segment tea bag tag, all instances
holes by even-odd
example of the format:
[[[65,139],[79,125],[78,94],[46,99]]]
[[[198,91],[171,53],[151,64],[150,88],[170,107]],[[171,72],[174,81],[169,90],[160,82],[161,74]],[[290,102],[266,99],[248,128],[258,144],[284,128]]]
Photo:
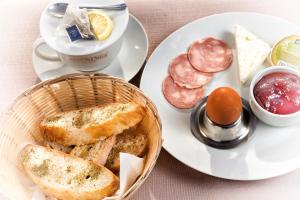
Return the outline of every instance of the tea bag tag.
[[[83,39],[83,37],[77,25],[73,25],[71,26],[66,28],[67,34],[68,32],[69,39],[73,42],[77,40]]]

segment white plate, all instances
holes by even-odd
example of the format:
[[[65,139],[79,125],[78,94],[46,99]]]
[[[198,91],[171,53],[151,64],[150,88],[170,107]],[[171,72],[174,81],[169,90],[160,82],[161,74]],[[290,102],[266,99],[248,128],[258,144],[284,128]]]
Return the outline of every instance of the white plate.
[[[269,178],[284,174],[296,169],[300,166],[300,125],[284,128],[272,127],[259,122],[256,129],[250,141],[230,150],[221,150],[212,148],[205,145],[196,139],[191,132],[189,125],[190,111],[182,111],[175,109],[166,101],[161,91],[161,85],[163,80],[167,75],[168,65],[172,58],[181,53],[186,51],[190,44],[194,41],[204,37],[211,36],[224,40],[235,50],[233,32],[235,24],[239,24],[245,27],[263,39],[271,45],[279,39],[287,35],[300,34],[300,27],[285,20],[261,14],[236,12],[238,13],[226,13],[214,15],[199,19],[184,26],[173,33],[168,37],[158,46],[149,59],[143,73],[141,81],[141,89],[155,102],[162,120],[162,130],[164,141],[163,147],[172,155],[180,161],[193,168],[201,172],[214,176],[228,179],[241,180],[253,180]],[[248,99],[249,88],[241,88],[238,81],[236,55],[233,64],[228,70],[219,73],[214,77],[212,82],[207,86],[206,95],[217,87],[224,86],[230,86],[241,92],[243,97]]]
[[[139,20],[132,15],[130,15],[129,22],[121,49],[117,57],[109,66],[102,70],[95,72],[103,73],[117,77],[122,78],[128,81],[134,77],[138,72],[143,65],[147,55],[148,51],[148,38],[145,30]],[[32,56],[34,69],[38,77],[43,81],[51,78],[55,78],[65,74],[78,73],[75,69],[68,65],[64,65],[61,61],[53,61],[45,60],[39,57],[33,52]],[[53,49],[46,45],[40,47],[48,50],[50,54],[55,53]]]

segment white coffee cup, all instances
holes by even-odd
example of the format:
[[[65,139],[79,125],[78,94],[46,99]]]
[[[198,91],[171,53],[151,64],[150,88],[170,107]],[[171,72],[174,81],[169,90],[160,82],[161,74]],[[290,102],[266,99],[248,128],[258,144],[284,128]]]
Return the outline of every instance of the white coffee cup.
[[[42,59],[60,61],[71,66],[80,71],[94,71],[103,69],[109,65],[117,56],[122,45],[124,34],[128,25],[129,17],[128,9],[121,11],[103,11],[110,16],[113,21],[114,26],[111,35],[106,40],[102,41],[93,40],[89,41],[82,40],[74,42],[71,42],[67,36],[57,36],[57,27],[61,24],[61,19],[54,17],[47,12],[47,6],[40,17],[40,31],[42,38],[36,41],[33,47],[36,55]],[[96,5],[100,2],[96,0],[76,0],[78,1],[71,2],[80,5]],[[125,2],[122,0],[112,0],[108,1],[101,1],[101,5],[109,5],[123,3]],[[57,53],[49,53],[49,51],[45,51],[46,48],[40,48],[44,45],[47,45],[53,49]]]

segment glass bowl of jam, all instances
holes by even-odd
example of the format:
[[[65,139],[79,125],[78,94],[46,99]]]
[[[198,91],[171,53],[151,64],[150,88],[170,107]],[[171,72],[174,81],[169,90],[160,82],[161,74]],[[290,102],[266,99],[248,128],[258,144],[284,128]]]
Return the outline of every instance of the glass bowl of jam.
[[[252,80],[250,87],[250,91],[249,100],[250,106],[253,112],[259,119],[267,124],[274,126],[287,126],[296,124],[300,122],[300,72],[290,67],[284,66],[274,66],[265,69],[256,74]]]

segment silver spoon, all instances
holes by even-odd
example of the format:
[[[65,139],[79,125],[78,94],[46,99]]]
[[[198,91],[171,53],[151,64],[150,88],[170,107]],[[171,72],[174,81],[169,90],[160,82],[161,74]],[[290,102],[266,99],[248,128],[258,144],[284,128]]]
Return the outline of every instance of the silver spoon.
[[[55,3],[51,5],[47,8],[47,9],[50,14],[56,17],[61,18],[63,17],[66,11],[68,4],[69,3]],[[98,9],[115,10],[123,10],[127,8],[127,5],[124,3],[120,4],[111,5],[103,6],[79,6],[79,8],[94,9]]]

